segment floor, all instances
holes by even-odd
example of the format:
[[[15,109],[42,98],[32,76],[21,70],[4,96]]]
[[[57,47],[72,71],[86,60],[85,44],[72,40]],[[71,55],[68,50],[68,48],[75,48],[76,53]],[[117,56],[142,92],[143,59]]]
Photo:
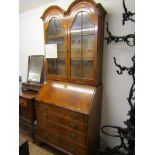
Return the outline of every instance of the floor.
[[[21,135],[24,137],[28,139],[29,149],[29,151],[30,155],[64,155],[64,154],[57,150],[53,148],[48,146],[48,145],[45,144],[41,146],[39,146],[34,143],[33,143],[31,138],[26,136],[25,134],[20,132],[20,136]]]

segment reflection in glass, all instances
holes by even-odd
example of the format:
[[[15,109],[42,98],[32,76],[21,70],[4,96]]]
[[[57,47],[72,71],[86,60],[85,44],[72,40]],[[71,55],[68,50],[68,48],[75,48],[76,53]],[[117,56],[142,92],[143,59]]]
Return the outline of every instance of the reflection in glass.
[[[39,83],[41,79],[42,70],[43,66],[43,62],[44,56],[40,55],[34,55],[30,57],[29,71],[28,74],[28,82],[37,82]]]
[[[65,59],[64,42],[64,32],[65,32],[61,25],[61,20],[59,18],[53,17],[55,18],[51,18],[51,20],[49,22],[48,27],[46,33],[46,44],[45,48],[46,52],[46,56],[48,65],[47,64],[48,68],[47,69],[49,74],[52,74],[65,76]]]
[[[46,40],[47,42],[51,40],[53,37],[57,37],[64,36],[64,31],[62,27],[61,26],[60,19],[59,19],[55,17],[53,19],[52,17],[48,24],[48,27],[46,33]]]
[[[91,22],[90,15],[86,12],[81,12],[77,14],[74,22],[70,30],[71,36],[71,77],[75,77],[87,79],[92,79],[93,77],[93,68],[94,50],[94,41],[95,25]]]

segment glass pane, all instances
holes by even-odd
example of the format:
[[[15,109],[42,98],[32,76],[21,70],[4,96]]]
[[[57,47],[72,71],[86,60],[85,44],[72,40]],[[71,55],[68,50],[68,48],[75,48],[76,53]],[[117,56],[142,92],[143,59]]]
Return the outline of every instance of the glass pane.
[[[51,74],[61,75],[65,76],[65,59],[66,55],[65,57],[64,44],[64,38],[60,38],[56,39],[53,39],[48,42],[48,44],[46,44],[46,49],[49,45],[50,48],[48,49],[48,53],[50,53],[48,57],[47,55],[47,49],[46,52],[46,56],[48,64],[48,73]],[[56,49],[52,49],[54,45],[55,47],[56,45]]]
[[[62,27],[61,26],[60,19],[56,18],[53,18],[49,21],[48,26],[46,33],[46,42],[47,42],[51,39],[56,37],[60,37],[64,36],[64,31]]]
[[[82,37],[82,51],[83,49],[82,54],[82,77],[85,78],[92,79],[93,77],[93,66],[94,50],[94,35],[86,35]]]
[[[85,58],[94,57],[94,35],[86,35],[82,37],[82,57]]]
[[[71,77],[75,77],[88,79],[92,79],[93,77],[93,69],[94,51],[94,39],[95,25],[93,24],[89,14],[86,12],[81,12],[79,13],[78,13],[72,26],[70,31],[71,33]]]
[[[91,79],[93,78],[93,58],[83,58],[82,63],[82,78]]]
[[[73,58],[75,59],[71,59],[71,77],[81,77],[81,58]]]
[[[70,32],[72,36],[76,35],[80,35],[81,33],[81,29],[82,23],[81,22],[82,12],[81,12],[79,13],[78,13],[73,24],[71,29]]]
[[[89,14],[85,12],[82,12],[82,34],[94,34],[95,30],[95,26],[92,22]]]
[[[71,76],[74,77],[81,77],[81,36],[75,36],[71,37]]]
[[[51,74],[57,74],[57,68],[56,59],[54,58],[47,58],[48,68],[48,73]]]

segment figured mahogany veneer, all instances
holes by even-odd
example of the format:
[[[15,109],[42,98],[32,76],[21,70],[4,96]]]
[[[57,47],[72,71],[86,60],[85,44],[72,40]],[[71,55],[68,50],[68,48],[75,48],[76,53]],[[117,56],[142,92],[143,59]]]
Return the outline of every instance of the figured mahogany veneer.
[[[104,27],[105,11],[101,4],[97,4],[92,0],[75,0],[69,7],[67,11],[65,11],[57,6],[51,6],[45,10],[42,16],[44,31],[44,41],[46,52],[45,60],[46,64],[46,80],[39,92],[36,98],[36,112],[37,116],[36,141],[46,143],[58,149],[67,154],[82,155],[94,155],[100,129],[101,108],[102,98],[102,74]],[[46,53],[51,46],[50,56]]]
[[[42,141],[47,143],[52,146],[55,145],[66,150],[75,154],[82,153],[79,155],[87,155],[87,154],[91,155],[94,150],[96,142],[98,137],[100,120],[101,108],[101,103],[100,103],[102,92],[102,85],[97,87],[75,84],[52,81],[43,85],[38,94],[36,98],[36,105],[37,123],[36,138],[38,141]]]
[[[89,85],[95,86],[102,83],[102,73],[103,51],[104,27],[104,21],[106,12],[100,3],[96,4],[93,0],[75,0],[69,7],[67,11],[65,11],[61,8],[57,6],[51,6],[46,9],[41,17],[43,21],[44,31],[44,42],[45,46],[51,42],[55,43],[59,46],[60,42],[62,42],[61,47],[57,47],[57,58],[48,61],[47,57],[45,61],[46,63],[46,80],[54,80],[66,82],[70,82]],[[54,31],[49,34],[48,28],[54,26],[49,24],[54,18],[58,20],[59,24],[57,23],[56,27],[53,27]],[[81,26],[83,29],[78,26],[83,25],[86,19],[81,19],[81,23],[77,16],[81,13],[87,14],[86,25]],[[59,31],[60,28],[63,31]],[[56,22],[54,20],[53,24]],[[75,28],[72,30],[73,26]],[[89,40],[91,38],[94,40]],[[80,75],[75,75],[79,73]],[[56,40],[59,39],[59,41]]]

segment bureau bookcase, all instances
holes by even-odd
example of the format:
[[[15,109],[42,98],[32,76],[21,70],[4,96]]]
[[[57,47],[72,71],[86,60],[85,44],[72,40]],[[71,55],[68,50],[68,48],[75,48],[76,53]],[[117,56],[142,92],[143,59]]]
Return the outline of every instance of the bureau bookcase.
[[[42,16],[44,31],[44,38],[46,57],[45,55],[46,71],[46,80],[39,92],[36,98],[36,114],[37,116],[36,141],[46,143],[58,149],[67,154],[84,155],[93,155],[95,150],[99,134],[101,113],[102,95],[102,68],[103,50],[104,28],[104,20],[106,12],[105,11],[101,4],[97,4],[91,0],[75,0],[66,11],[57,6],[51,6],[45,10]]]

